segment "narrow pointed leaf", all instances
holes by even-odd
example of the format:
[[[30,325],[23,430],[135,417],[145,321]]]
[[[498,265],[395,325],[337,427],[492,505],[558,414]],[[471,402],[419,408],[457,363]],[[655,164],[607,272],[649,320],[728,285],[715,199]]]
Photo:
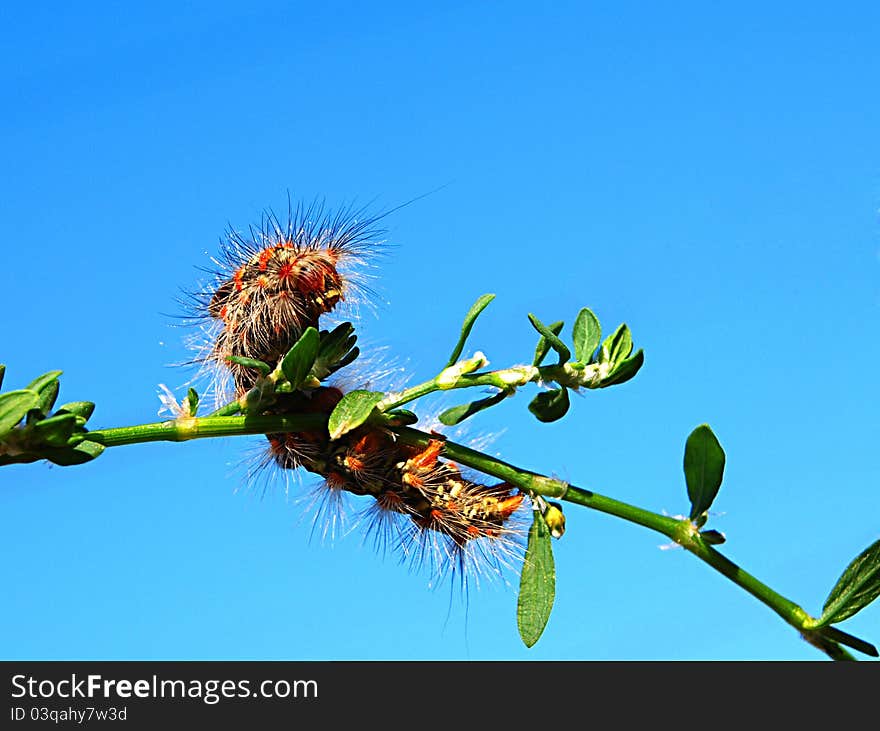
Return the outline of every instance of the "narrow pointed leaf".
[[[73,414],[59,414],[42,420],[35,424],[33,428],[33,437],[37,443],[44,443],[49,445],[58,447],[66,445],[77,425],[77,417]]]
[[[58,378],[63,372],[59,370],[45,373],[30,383],[26,388],[38,394],[39,396],[38,408],[40,408],[44,415],[50,413],[59,392],[59,385]]]
[[[550,616],[555,598],[555,586],[556,578],[550,531],[540,511],[534,510],[532,526],[529,531],[527,547],[521,575],[517,607],[517,623],[520,636],[526,647],[532,647],[542,635]]]
[[[229,356],[225,359],[231,363],[243,367],[256,370],[263,376],[267,375],[271,372],[272,368],[270,365],[260,360],[238,356]]]
[[[373,413],[376,405],[384,398],[385,393],[363,390],[356,390],[346,394],[335,407],[328,420],[328,427],[330,438],[334,440],[363,424]]]
[[[868,642],[836,628],[831,626],[827,626],[818,630],[820,633],[829,639],[854,649],[872,657],[880,657],[880,654],[875,646]]]
[[[455,364],[459,359],[476,320],[483,311],[491,302],[495,298],[495,294],[487,293],[479,297],[469,310],[464,320],[458,341],[446,365],[447,368]]]
[[[39,397],[37,393],[28,389],[23,389],[0,394],[0,441],[24,418],[28,411],[38,407]]]
[[[337,362],[334,370],[340,369],[348,365],[358,358],[360,353],[359,347],[354,347],[342,358]]]
[[[684,469],[688,493],[692,507],[689,519],[695,520],[709,509],[717,494],[722,482],[725,463],[725,453],[713,432],[706,423],[697,427],[687,439],[684,457]]]
[[[418,416],[410,410],[406,409],[398,409],[384,413],[385,422],[390,426],[406,426],[416,424],[419,420]]]
[[[196,416],[200,399],[198,394],[195,389],[189,387],[187,394],[187,402],[188,412],[191,417]]]
[[[45,458],[57,465],[62,466],[72,466],[86,463],[98,457],[104,450],[104,446],[95,442],[86,440],[71,448],[61,448],[45,450]]]
[[[2,387],[3,380],[5,375],[6,367],[4,364],[0,364],[0,387]]]
[[[600,386],[602,388],[623,383],[633,378],[641,368],[644,363],[644,352],[640,348],[633,356],[619,363],[609,375],[609,376],[602,380]]]
[[[712,529],[701,532],[701,536],[705,542],[711,545],[720,545],[726,542],[726,537],[722,532]]]
[[[550,343],[542,334],[537,345],[533,362],[534,367],[540,366],[550,349]],[[564,321],[557,321],[548,326],[548,328],[554,335],[558,336],[564,326]]]
[[[573,325],[573,342],[575,350],[575,359],[581,363],[588,364],[601,341],[601,326],[597,317],[589,308],[582,308],[578,314]]]
[[[547,341],[552,349],[558,353],[559,357],[559,364],[563,364],[567,362],[571,359],[571,353],[569,349],[553,331],[545,325],[534,315],[529,312],[528,317],[533,326]]]
[[[44,374],[33,380],[27,387],[27,389],[38,393],[53,381],[57,380],[60,375],[62,375],[62,371],[58,370],[59,371],[51,371]]]
[[[631,333],[627,325],[623,323],[610,335],[605,340],[602,345],[602,350],[600,354],[600,361],[616,364],[621,362],[629,357],[633,348]]]
[[[444,425],[453,426],[458,424],[476,414],[497,404],[506,399],[509,394],[507,391],[501,391],[488,397],[466,404],[456,406],[446,410],[440,414],[439,419]]]
[[[338,325],[331,331],[320,331],[321,339],[319,351],[322,355],[327,354],[338,353],[344,343],[353,336],[354,330],[354,325],[350,322],[345,322]],[[350,349],[350,346],[344,350]]]
[[[313,327],[308,327],[281,362],[281,369],[293,389],[299,389],[308,376],[317,357],[320,342],[320,337],[317,330]]]
[[[857,556],[847,567],[830,593],[824,605],[822,614],[819,620],[820,626],[840,622],[852,616],[876,599],[880,594],[880,539]]]
[[[70,413],[80,417],[85,422],[90,418],[94,410],[95,406],[94,402],[82,401],[65,403],[56,410],[56,414]]]
[[[568,411],[570,404],[568,393],[566,388],[562,387],[548,391],[539,392],[530,403],[528,407],[530,412],[540,421],[547,423],[555,421],[562,418]]]
[[[317,355],[310,374],[320,381],[346,365],[355,359],[359,353],[358,349],[354,347],[358,337],[354,333],[354,326],[349,322],[344,322],[331,331],[320,331],[320,343]]]

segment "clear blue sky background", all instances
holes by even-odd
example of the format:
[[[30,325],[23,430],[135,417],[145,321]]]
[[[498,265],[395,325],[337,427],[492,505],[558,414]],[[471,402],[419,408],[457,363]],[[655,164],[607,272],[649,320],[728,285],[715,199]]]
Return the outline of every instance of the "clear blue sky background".
[[[530,359],[535,339],[525,313],[570,321],[581,306],[591,306],[609,329],[625,319],[648,356],[642,373],[626,386],[585,394],[559,424],[539,425],[526,410],[531,391],[474,420],[471,434],[501,431],[492,448],[505,458],[654,510],[687,512],[681,464],[684,439],[694,426],[708,420],[728,452],[728,470],[711,525],[727,534],[726,554],[813,612],[850,559],[878,537],[880,510],[876,364],[880,355],[880,114],[877,4],[741,3],[723,10],[703,3],[514,3],[415,8],[410,3],[213,3],[5,6],[0,12],[0,215],[2,219],[2,361],[8,363],[7,387],[21,386],[45,370],[63,369],[62,400],[93,399],[96,427],[154,420],[157,383],[180,386],[188,375],[170,366],[187,355],[172,316],[178,291],[195,285],[227,224],[244,229],[266,207],[285,208],[287,194],[332,204],[373,201],[377,211],[447,186],[387,218],[391,248],[378,273],[379,311],[363,321],[364,340],[387,351],[419,381],[432,376],[449,352],[465,309],[484,291],[499,295],[472,338],[497,367]],[[662,537],[606,516],[571,508],[568,534],[557,544],[558,600],[545,635],[530,652],[517,639],[514,589],[484,587],[464,602],[362,546],[356,534],[329,546],[313,541],[296,505],[278,489],[261,497],[244,489],[239,464],[258,439],[138,446],[111,451],[91,465],[66,470],[38,464],[2,470],[0,653],[4,658],[374,659],[395,658],[634,659],[811,659],[819,656],[767,609],[682,551],[660,551]],[[845,627],[880,642],[880,607],[872,606]]]

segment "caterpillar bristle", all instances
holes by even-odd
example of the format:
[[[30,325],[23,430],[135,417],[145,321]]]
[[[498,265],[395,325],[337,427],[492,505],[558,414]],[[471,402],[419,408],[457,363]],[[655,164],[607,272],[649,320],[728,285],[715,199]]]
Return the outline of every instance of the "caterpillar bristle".
[[[498,577],[521,557],[523,531],[514,518],[525,498],[508,484],[485,485],[444,458],[444,438],[438,435],[419,448],[401,443],[391,432],[366,424],[331,442],[326,429],[307,432],[267,434],[265,448],[247,478],[255,479],[273,471],[288,474],[304,469],[321,477],[320,483],[305,498],[312,519],[311,536],[330,541],[351,531],[355,523],[364,527],[364,540],[378,552],[392,551],[413,569],[429,571],[434,585],[454,576],[463,583]],[[258,383],[258,371],[228,361],[232,355],[276,365],[309,327],[319,328],[320,321],[368,292],[364,270],[381,246],[382,231],[376,225],[380,217],[370,216],[362,209],[347,208],[332,213],[317,202],[290,208],[284,224],[271,210],[246,235],[229,229],[216,259],[212,285],[192,297],[199,329],[196,360],[213,375],[215,390],[222,392],[224,377],[231,380],[237,397]],[[349,387],[336,384],[276,395],[268,414],[314,413],[329,416]],[[359,511],[353,524],[349,502],[371,501]]]

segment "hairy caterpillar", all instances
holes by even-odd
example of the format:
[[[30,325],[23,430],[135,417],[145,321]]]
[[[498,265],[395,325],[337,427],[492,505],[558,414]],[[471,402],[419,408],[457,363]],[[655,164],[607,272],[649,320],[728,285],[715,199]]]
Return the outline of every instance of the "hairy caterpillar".
[[[230,356],[260,360],[275,366],[309,326],[318,329],[320,318],[365,289],[361,271],[379,244],[376,220],[350,208],[337,214],[325,213],[319,205],[293,209],[284,227],[272,213],[265,216],[260,228],[251,228],[249,238],[230,231],[212,286],[198,298],[199,314],[214,325],[202,353],[206,363],[229,368],[237,396],[254,386],[259,374],[254,369],[229,363]],[[519,535],[510,519],[525,499],[507,484],[487,485],[466,478],[455,464],[442,458],[443,440],[440,436],[423,449],[398,443],[390,431],[364,425],[333,442],[326,431],[268,434],[268,461],[285,471],[301,468],[323,477],[323,488],[374,499],[366,514],[372,522],[368,529],[391,531],[394,547],[416,563],[431,562],[434,573],[464,570],[466,559],[475,557],[496,570],[514,550]],[[290,393],[277,394],[270,413],[330,413],[343,396],[341,388],[325,385]]]

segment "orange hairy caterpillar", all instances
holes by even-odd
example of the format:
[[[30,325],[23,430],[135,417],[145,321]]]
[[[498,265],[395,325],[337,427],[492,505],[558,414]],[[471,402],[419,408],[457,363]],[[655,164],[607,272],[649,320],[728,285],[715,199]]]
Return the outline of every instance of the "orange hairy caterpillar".
[[[521,535],[511,520],[525,498],[506,483],[490,486],[466,478],[455,464],[442,458],[443,437],[439,435],[422,448],[399,443],[390,430],[365,424],[332,441],[326,428],[313,431],[267,434],[268,451],[261,463],[289,470],[300,468],[321,476],[328,495],[347,493],[374,499],[365,514],[380,544],[391,538],[394,548],[418,565],[429,561],[435,574],[468,571],[467,562],[472,560],[478,570],[491,566],[495,573],[516,553]],[[292,210],[284,227],[272,213],[247,238],[231,231],[223,249],[214,284],[198,300],[200,314],[211,323],[209,339],[202,349],[205,363],[228,367],[239,397],[259,382],[259,371],[228,359],[260,360],[274,368],[309,327],[319,328],[319,320],[359,291],[364,292],[361,268],[377,250],[377,219],[349,209],[337,214],[325,213],[319,205]],[[340,387],[312,383],[308,388],[275,394],[265,413],[282,414],[311,413],[329,416],[344,395]]]
[[[230,229],[221,247],[221,256],[215,260],[215,280],[209,289],[194,296],[198,318],[211,324],[200,360],[208,366],[230,368],[237,391],[247,390],[254,382],[254,371],[229,363],[232,356],[255,359],[274,364],[287,352],[309,326],[317,328],[320,316],[334,310],[340,302],[353,299],[368,292],[363,271],[368,259],[376,255],[381,247],[381,231],[376,225],[380,217],[369,216],[362,210],[347,208],[335,213],[326,211],[320,203],[290,209],[284,226],[272,212],[265,214],[259,227],[251,227],[247,236]]]

